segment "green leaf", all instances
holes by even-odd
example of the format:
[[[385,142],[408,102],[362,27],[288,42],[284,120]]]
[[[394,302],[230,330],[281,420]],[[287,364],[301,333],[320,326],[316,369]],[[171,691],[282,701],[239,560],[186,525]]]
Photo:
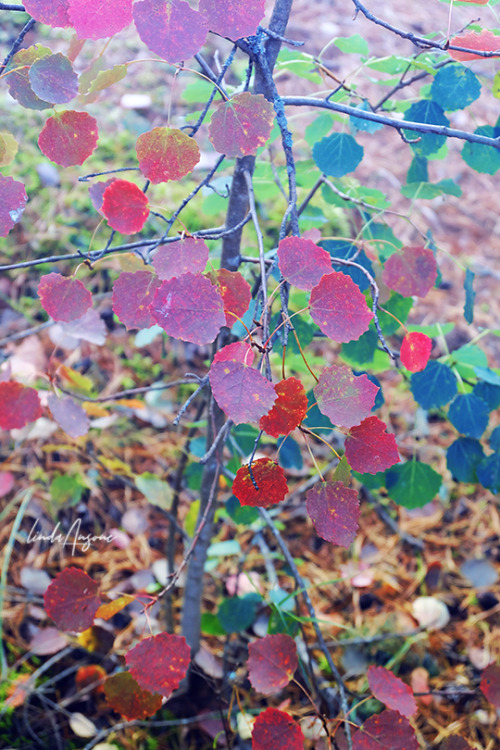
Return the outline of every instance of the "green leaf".
[[[401,187],[401,193],[406,197],[410,199],[418,198],[421,199],[431,200],[443,194],[449,194],[458,197],[462,196],[462,190],[457,183],[450,179],[444,179],[437,183],[419,182],[410,183]]]
[[[337,37],[333,40],[333,44],[339,48],[343,52],[347,54],[359,54],[367,56],[369,55],[369,49],[368,44],[364,37],[363,37],[357,33],[348,37]]]
[[[213,613],[208,612],[204,612],[201,616],[201,621],[200,625],[202,633],[208,635],[225,635],[226,633],[220,622],[218,617]]]
[[[438,71],[432,84],[430,93],[432,99],[444,110],[451,111],[461,109],[469,105],[479,97],[481,92],[481,84],[479,80],[472,70],[463,65],[457,63],[445,66]]]
[[[311,124],[306,127],[305,134],[305,140],[311,147],[331,131],[334,123],[334,119],[330,113],[323,113],[316,117]],[[276,187],[274,181],[273,183],[274,188]]]
[[[282,46],[276,64],[276,69],[278,72],[282,70],[289,71],[295,76],[311,81],[316,84],[321,83],[321,77],[315,65],[313,56]]]
[[[464,146],[461,153],[463,160],[473,169],[478,172],[492,175],[496,173],[500,167],[500,150],[490,146],[482,144],[467,142]],[[487,125],[478,128],[473,132],[476,134],[496,138],[500,133],[498,128]]]
[[[135,484],[137,488],[147,499],[150,503],[165,510],[169,510],[171,506],[173,498],[173,491],[170,485],[166,482],[157,478],[155,475],[149,472],[145,472],[135,477]]]
[[[195,534],[197,519],[198,519],[200,504],[200,500],[196,500],[191,503],[189,509],[184,520],[184,529],[187,534],[192,538]]]
[[[349,483],[351,476],[351,468],[346,459],[343,455],[333,474],[332,479],[333,482],[339,481],[346,485]]]
[[[415,183],[429,182],[428,171],[428,162],[426,158],[422,156],[415,155],[408,171],[406,180],[408,184]]]
[[[384,303],[378,313],[379,321],[383,333],[388,336],[393,334],[401,327],[399,322],[405,323],[408,317],[410,311],[413,305],[413,299],[410,297],[404,297],[397,292],[393,292],[389,300]],[[389,311],[386,314],[385,310]]]
[[[257,507],[246,506],[242,506],[237,498],[233,494],[227,501],[225,505],[226,511],[235,524],[248,526],[256,521],[259,517],[259,513]]]
[[[404,114],[404,120],[422,123],[449,126],[449,120],[444,114],[443,109],[432,100],[424,99],[413,104]],[[446,141],[446,136],[440,135],[433,133],[420,133],[416,131],[404,130],[405,135],[410,141],[418,137],[419,141],[412,144],[412,148],[417,155],[426,156],[437,152]]]
[[[313,146],[313,157],[316,164],[321,171],[326,174],[335,177],[341,177],[346,174],[354,171],[363,158],[363,148],[355,140],[352,136],[344,133],[336,133],[322,139]]]
[[[259,594],[251,593],[243,597],[234,597],[223,599],[218,610],[217,616],[222,627],[226,633],[238,633],[247,630],[255,620],[258,604],[262,599]]]
[[[439,491],[442,480],[440,475],[428,465],[418,461],[414,460],[392,467],[386,471],[386,486],[389,496],[397,503],[407,508],[414,508],[421,507],[431,501]]]
[[[476,294],[473,288],[473,286],[475,275],[470,269],[466,269],[464,284],[465,295],[464,316],[465,320],[470,324],[473,324],[474,310],[474,301]]]
[[[342,344],[341,349],[341,356],[350,364],[354,364],[360,366],[370,366],[373,361],[378,345],[378,336],[375,329],[371,326],[365,333],[360,336],[358,340]]]
[[[498,71],[494,76],[492,92],[493,94],[496,98],[500,98],[500,71]]]
[[[50,492],[52,500],[59,506],[68,505],[72,507],[78,504],[80,500],[85,487],[82,476],[78,474],[72,476],[64,474],[55,476],[50,485]]]

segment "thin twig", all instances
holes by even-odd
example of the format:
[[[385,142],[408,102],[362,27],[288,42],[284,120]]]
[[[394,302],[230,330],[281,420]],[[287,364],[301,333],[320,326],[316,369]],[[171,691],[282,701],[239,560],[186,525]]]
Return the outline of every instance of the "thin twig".
[[[173,425],[176,426],[179,424],[180,420],[192,402],[198,395],[207,385],[209,379],[207,374],[205,377],[199,380],[199,384],[197,388],[188,398],[181,408],[177,415],[173,421]]]
[[[27,33],[33,28],[36,23],[35,19],[31,18],[25,25],[14,42],[9,52],[0,67],[0,76],[5,71],[11,59],[19,49]],[[10,8],[1,8],[7,10],[24,10],[23,6],[14,6]]]
[[[227,436],[230,430],[233,425],[233,420],[228,419],[221,428],[218,433],[214,439],[212,444],[207,452],[200,458],[199,463],[203,465],[207,463],[214,454],[220,444],[225,442]]]

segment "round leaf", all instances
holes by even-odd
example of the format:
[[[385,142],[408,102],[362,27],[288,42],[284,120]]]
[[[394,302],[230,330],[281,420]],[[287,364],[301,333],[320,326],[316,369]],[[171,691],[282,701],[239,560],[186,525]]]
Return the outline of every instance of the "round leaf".
[[[189,58],[196,54],[204,44],[207,34],[207,29],[204,17],[201,13],[193,9],[183,0],[142,0],[133,4],[133,16],[139,36],[149,49],[167,61],[173,63]]]
[[[120,179],[116,179],[106,188],[103,194],[103,200],[101,209],[110,226],[123,234],[129,234],[141,231],[149,215],[149,202],[146,196],[135,183]]]
[[[162,696],[157,693],[153,693],[140,687],[140,686],[129,672],[119,672],[107,678],[104,684],[104,691],[107,702],[110,706],[128,721],[139,720],[144,719],[156,713],[162,705]]]
[[[450,41],[451,45],[479,51],[496,51],[500,50],[500,38],[489,30],[483,29],[479,33],[472,31],[460,34],[454,37]],[[482,56],[472,53],[454,50],[449,50],[450,56],[458,61],[468,61],[476,59],[483,59]]]
[[[296,644],[290,636],[283,634],[276,634],[266,636],[250,643],[248,648],[249,656],[248,661],[249,679],[254,689],[266,695],[271,695],[281,690],[287,686],[292,678],[298,666],[298,660]]]
[[[432,347],[432,340],[425,334],[418,332],[406,333],[401,346],[400,355],[402,365],[411,372],[417,372],[425,369],[428,362]]]
[[[38,294],[42,307],[54,320],[66,322],[78,319],[83,316],[92,304],[92,296],[79,279],[64,277],[56,273],[51,273],[41,277],[38,287]]]
[[[253,462],[250,471],[248,465],[242,466],[238,471],[234,480],[232,490],[242,505],[265,507],[281,502],[288,492],[288,488],[283,469],[269,458],[262,458]]]
[[[397,503],[407,508],[414,508],[421,507],[430,502],[440,490],[442,479],[440,475],[428,465],[415,460],[413,460],[389,469],[386,473],[386,486],[389,496]]]
[[[265,10],[265,0],[254,0],[250,3],[246,0],[209,0],[200,0],[199,9],[205,18],[207,26],[211,31],[234,40],[244,37],[255,35],[259,24],[263,18]]]
[[[57,626],[62,630],[81,632],[90,628],[93,623],[95,614],[100,605],[98,584],[82,570],[74,567],[68,567],[58,574],[47,589],[44,595],[44,603],[46,612],[54,621]]]
[[[350,429],[350,433],[345,442],[345,456],[352,469],[361,473],[375,474],[397,464],[400,460],[394,435],[386,433],[386,427],[385,423],[373,415],[365,419],[361,424]]]
[[[196,141],[180,130],[166,127],[157,127],[152,130],[139,136],[136,143],[136,150],[140,169],[144,176],[154,184],[180,179],[191,172],[200,159],[200,152]]]
[[[349,367],[341,365],[332,365],[324,369],[314,390],[320,411],[327,416],[334,424],[348,428],[359,424],[369,415],[374,405],[379,388],[364,374],[356,376]]]
[[[443,363],[436,361],[430,361],[423,371],[413,374],[411,378],[411,390],[416,401],[425,409],[436,408],[444,405],[450,401],[455,396],[457,389],[457,380],[451,369]]]
[[[252,750],[276,750],[276,748],[285,748],[288,750],[303,750],[304,742],[304,737],[300,726],[286,713],[275,708],[268,708],[256,717],[252,732]]]
[[[34,62],[29,71],[29,78],[32,90],[42,100],[53,103],[65,103],[74,98],[78,93],[78,78],[69,60],[59,53],[42,57]]]
[[[342,482],[319,482],[306,493],[306,505],[308,514],[312,521],[316,531],[321,538],[334,544],[348,548],[354,539],[358,528],[358,521],[360,512],[358,496],[356,491],[346,487]]]
[[[38,393],[35,389],[23,386],[22,384],[15,381],[2,381],[0,384],[0,428],[4,430],[23,428],[27,423],[37,420],[42,414],[42,410],[39,398]]]
[[[458,395],[450,405],[448,413],[448,418],[457,430],[468,437],[479,439],[483,434],[488,424],[489,418],[489,407],[482,399],[472,393],[462,395]]]
[[[329,253],[309,239],[292,236],[285,238],[279,242],[278,255],[279,268],[284,278],[290,283],[300,289],[309,291],[318,284],[324,274],[332,273],[331,259]]]
[[[24,211],[27,200],[27,196],[24,184],[11,178],[0,174],[0,236],[5,237],[17,222],[19,222]]]
[[[404,247],[399,251],[388,258],[385,264],[382,276],[382,280],[389,288],[394,290],[406,297],[416,296],[425,297],[436,281],[437,275],[437,264],[431,248],[417,247]]]
[[[142,689],[159,693],[168,698],[177,687],[186,674],[190,661],[190,649],[184,637],[166,633],[162,633],[145,639],[125,654],[125,660],[131,674],[138,683]]]
[[[334,272],[324,275],[318,285],[312,289],[310,300],[310,314],[314,321],[325,334],[333,340],[342,343],[356,340],[366,331],[373,316],[373,312],[368,309],[364,296],[349,276],[339,272]]]
[[[144,329],[153,326],[155,321],[149,309],[153,296],[160,285],[159,279],[148,271],[140,271],[133,272],[122,272],[114,283],[113,288],[112,302],[113,310],[119,319],[128,329]]]
[[[277,398],[271,410],[265,415],[260,420],[259,426],[268,434],[276,438],[282,435],[286,435],[298,426],[306,416],[308,404],[306,392],[304,387],[299,379],[292,377],[281,381],[274,386],[277,396]]]
[[[48,399],[48,405],[53,416],[59,425],[70,437],[77,438],[86,434],[89,429],[89,419],[86,412],[81,405],[76,403],[71,397],[58,398],[55,394],[49,394]]]
[[[492,664],[487,667],[483,672],[481,677],[480,688],[487,699],[495,708],[500,709],[500,666]]]
[[[10,95],[20,103],[23,107],[32,109],[41,110],[52,107],[50,103],[42,100],[35,94],[31,87],[29,76],[29,68],[35,61],[52,54],[50,49],[37,45],[25,49],[19,50],[12,59],[8,69],[12,69],[6,80]]]
[[[87,0],[68,0],[70,21],[79,39],[100,39],[113,36],[132,22],[132,0],[100,0],[94,3]]]
[[[272,130],[274,115],[273,105],[261,94],[251,94],[249,91],[234,95],[230,100],[219,104],[211,119],[209,127],[209,138],[216,151],[229,157],[240,157],[256,153],[257,149],[265,144]]]
[[[237,320],[236,315],[239,319],[245,314],[249,307],[252,298],[251,287],[239,272],[233,272],[226,269],[222,268],[208,274],[210,281],[217,286],[222,297],[226,321],[226,325],[231,328]]]
[[[66,27],[70,26],[71,24],[68,14],[68,0],[27,0],[24,3],[25,11],[38,21],[53,28]]]
[[[398,750],[419,750],[420,746],[414,731],[407,718],[396,711],[386,710],[379,714],[372,715],[353,736],[353,750],[379,750],[383,749]]]
[[[359,145],[351,135],[344,133],[335,133],[326,137],[314,145],[313,150],[313,157],[319,169],[326,174],[335,177],[341,177],[348,173],[353,172],[361,161],[364,153],[363,147]]]
[[[38,144],[42,152],[52,161],[62,166],[68,166],[81,165],[92,153],[96,147],[98,139],[98,131],[96,119],[85,112],[69,111],[54,114],[47,120],[38,138]]]
[[[389,670],[380,666],[378,667],[373,665],[368,668],[367,677],[370,688],[375,697],[389,708],[398,712],[407,718],[413,715],[417,710],[417,706],[411,688],[398,678]]]
[[[201,239],[192,237],[188,237],[158,248],[153,258],[153,266],[158,275],[159,279],[166,280],[183,275],[189,272],[196,274],[204,271],[209,258],[209,249],[205,242]]]

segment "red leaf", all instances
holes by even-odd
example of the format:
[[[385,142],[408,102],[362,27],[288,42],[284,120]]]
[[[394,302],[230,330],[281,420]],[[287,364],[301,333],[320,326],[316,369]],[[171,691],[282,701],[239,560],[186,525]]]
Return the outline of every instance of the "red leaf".
[[[306,503],[307,511],[319,536],[323,539],[337,545],[348,548],[354,539],[358,528],[359,511],[359,499],[356,491],[346,487],[342,482],[319,482],[306,493]]]
[[[174,635],[166,633],[162,633],[144,640],[125,654],[125,660],[131,674],[143,689],[159,693],[168,699],[186,674],[190,661],[190,649],[184,637]]]
[[[196,274],[204,271],[209,258],[209,248],[203,240],[198,238],[188,237],[158,248],[153,258],[153,266],[160,280],[168,280],[172,278],[181,276],[189,272]]]
[[[154,184],[180,179],[189,173],[200,160],[200,152],[197,142],[181,130],[165,127],[158,127],[139,136],[136,143],[136,150],[140,169],[144,176]]]
[[[143,0],[134,4],[133,9],[134,20],[139,36],[149,49],[171,63],[189,58],[196,54],[204,44],[208,32],[203,15],[192,8],[183,0]]]
[[[20,221],[27,200],[27,196],[24,184],[11,178],[0,174],[0,236],[4,237],[8,234],[15,224]]]
[[[61,428],[71,437],[75,439],[88,433],[89,427],[89,419],[85,410],[70,397],[59,398],[54,394],[49,394],[48,399],[48,405],[54,418]]]
[[[225,323],[221,297],[217,289],[211,285],[209,280],[201,274],[186,273],[179,277],[164,281],[156,291],[150,307],[151,313],[154,319],[170,336],[199,345],[211,343],[216,337],[220,329]]]
[[[259,427],[268,434],[276,438],[280,435],[286,435],[298,426],[306,416],[308,404],[305,388],[299,379],[292,377],[281,381],[274,386],[277,398],[271,410],[260,419]]]
[[[113,177],[105,181],[100,181],[93,184],[89,186],[88,190],[91,201],[94,208],[102,214],[102,210],[103,196],[106,188],[114,182],[115,182],[117,178]]]
[[[241,346],[237,349],[231,350],[231,359],[222,359],[228,352],[218,357],[214,357],[210,370],[210,382],[214,396],[219,406],[235,424],[257,421],[268,412],[276,400],[276,393],[272,384],[259,371],[240,360],[244,354]],[[224,347],[223,352],[230,347]]]
[[[411,688],[398,678],[389,670],[383,667],[372,666],[368,669],[367,676],[370,689],[376,698],[383,703],[390,709],[397,711],[408,718],[414,714],[417,710],[417,706]]]
[[[238,470],[231,489],[242,505],[265,507],[281,502],[289,491],[283,470],[277,463],[268,458],[262,458],[252,462],[251,475],[247,464],[243,466]]]
[[[9,70],[13,70],[17,68],[22,68],[10,73],[6,79],[10,95],[20,103],[22,107],[33,109],[42,110],[53,106],[48,102],[42,101],[32,90],[29,78],[29,67],[22,66],[31,66],[35,61],[52,54],[50,49],[35,44],[34,46],[21,50],[14,55],[9,66]]]
[[[78,38],[83,39],[100,39],[110,37],[123,29],[132,22],[132,0],[99,0],[99,2],[88,2],[88,0],[68,0],[71,24],[75,30]]]
[[[313,288],[310,298],[310,314],[314,321],[326,335],[335,341],[343,343],[358,339],[368,328],[369,323],[373,316],[372,311],[368,309],[365,299],[359,288],[350,277],[340,272],[333,272],[323,276],[318,285]]]
[[[314,392],[320,411],[327,416],[334,424],[348,428],[358,424],[369,415],[375,403],[376,396],[379,389],[365,374],[356,376],[349,367],[341,365],[333,365],[325,368],[321,374],[318,383],[314,388]]]
[[[6,495],[13,489],[15,482],[15,477],[11,472],[7,471],[0,471],[0,498]],[[1,398],[1,387],[0,389],[0,400]],[[0,412],[0,420],[2,418]]]
[[[278,255],[279,268],[284,278],[299,289],[310,291],[318,284],[324,274],[332,274],[332,267],[330,255],[327,251],[317,245],[311,240],[293,236],[287,237],[279,242]]]
[[[61,113],[57,113],[48,119],[39,135],[38,142],[41,151],[52,161],[64,167],[80,165],[92,154],[96,147],[98,139],[98,130],[95,118],[84,112],[66,111]]]
[[[460,34],[450,40],[451,45],[484,52],[489,51],[493,52],[500,50],[500,38],[488,30],[484,29],[479,33],[472,31]],[[468,61],[478,59],[483,59],[481,55],[453,50],[449,50],[450,57],[458,61]]]
[[[123,234],[129,234],[141,231],[149,215],[149,203],[146,196],[135,183],[120,179],[115,179],[105,190],[103,194],[103,200],[101,209],[111,227]]]
[[[350,433],[345,442],[345,455],[348,462],[353,469],[359,472],[373,474],[383,471],[400,461],[394,435],[386,433],[386,427],[385,423],[373,415],[364,420],[361,424],[350,429]]]
[[[385,710],[380,714],[371,716],[353,736],[353,750],[397,750],[419,750],[419,745],[415,733],[408,720],[396,711]]]
[[[304,738],[301,728],[288,714],[275,708],[268,708],[258,715],[255,721],[252,732],[252,750],[275,750],[278,748],[286,748],[286,750],[303,750]]]
[[[157,693],[153,693],[140,687],[130,672],[119,672],[109,677],[104,684],[104,691],[107,702],[113,709],[128,721],[141,720],[153,715],[158,711],[162,704],[162,696]]]
[[[401,346],[400,355],[402,365],[411,372],[417,372],[425,369],[429,359],[432,347],[432,340],[425,334],[417,332],[406,333]]]
[[[219,104],[211,119],[209,127],[209,138],[216,151],[230,157],[240,157],[256,153],[257,149],[265,144],[271,132],[274,119],[274,112],[273,105],[261,94],[251,94],[249,91],[234,95],[230,100]]]
[[[298,660],[296,644],[290,636],[283,634],[268,635],[249,644],[248,650],[249,654],[248,662],[249,678],[254,689],[266,695],[270,695],[279,691],[286,687],[292,678],[298,666]]]
[[[248,0],[200,0],[199,8],[201,13],[205,16],[207,25],[210,30],[223,36],[235,40],[243,37],[255,35],[258,27],[264,16],[265,8],[265,0],[253,0],[249,4]]]
[[[114,312],[127,329],[143,329],[151,327],[156,322],[149,308],[156,290],[161,286],[158,278],[149,272],[140,270],[135,272],[122,272],[113,285],[112,306]]]
[[[236,321],[236,316],[241,318],[248,309],[251,299],[251,287],[239,272],[234,272],[224,269],[219,269],[208,274],[209,279],[212,283],[217,285],[222,298],[227,326],[231,328]]]
[[[78,93],[78,77],[74,71],[70,61],[63,55],[59,53],[42,57],[33,63],[29,71],[29,79],[32,90],[43,101],[54,103],[65,103],[74,98]]]
[[[414,296],[425,297],[435,282],[437,275],[437,264],[432,250],[421,246],[411,247],[404,246],[400,251],[390,256],[386,261],[382,275],[382,280],[389,288],[394,290],[406,297]]]
[[[92,626],[96,612],[100,605],[98,584],[82,570],[74,567],[69,567],[60,572],[45,591],[44,600],[45,609],[47,613],[61,630],[81,632]]]
[[[38,393],[35,389],[23,386],[21,383],[14,381],[2,381],[0,384],[0,428],[5,430],[22,428],[27,424],[36,420],[42,415],[42,410],[39,398]]]
[[[27,0],[23,3],[27,13],[40,22],[54,28],[63,27],[67,27],[71,25],[68,14],[68,0]]]
[[[495,708],[500,709],[500,666],[494,665],[490,665],[483,671],[480,684],[480,688],[486,698]]]
[[[57,273],[51,273],[41,277],[38,287],[38,294],[42,307],[56,321],[67,322],[81,318],[92,305],[92,296],[79,279],[64,277]]]
[[[214,356],[212,363],[229,361],[240,362],[250,367],[254,360],[254,353],[250,344],[243,342],[236,342],[226,346],[219,350]]]

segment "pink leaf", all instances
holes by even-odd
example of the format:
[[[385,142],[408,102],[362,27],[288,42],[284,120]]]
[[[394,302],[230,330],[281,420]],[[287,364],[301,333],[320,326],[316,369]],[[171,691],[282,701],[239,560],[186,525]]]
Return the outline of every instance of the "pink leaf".
[[[89,186],[88,190],[91,201],[94,208],[102,214],[102,210],[103,196],[105,191],[107,187],[113,183],[117,178],[113,177],[105,181],[99,181]]]
[[[249,4],[248,0],[200,0],[200,12],[205,16],[207,25],[210,30],[233,40],[256,34],[258,26],[263,18],[265,10],[265,0],[253,0]]]
[[[22,384],[15,381],[2,381],[0,384],[0,428],[5,430],[22,428],[27,424],[36,420],[42,415],[42,410],[39,398],[38,393],[35,389],[23,386]]]
[[[196,54],[204,44],[208,31],[204,18],[201,13],[193,9],[183,0],[141,0],[133,5],[133,14],[135,23],[139,36],[149,49],[167,61],[172,63],[187,59]]]
[[[429,359],[432,347],[432,340],[425,334],[418,332],[406,333],[401,346],[400,355],[402,365],[411,372],[417,372],[425,369]]]
[[[450,40],[451,45],[484,52],[489,51],[493,52],[500,51],[500,37],[488,30],[484,29],[479,33],[471,31],[459,34]],[[481,55],[453,50],[449,50],[450,57],[458,61],[469,61],[477,59],[483,59]]]
[[[361,473],[367,473],[374,474],[382,471],[394,465],[400,461],[394,435],[386,433],[386,424],[373,415],[364,420],[361,424],[350,429],[350,433],[345,442],[345,455],[348,462],[353,469]]]
[[[282,748],[288,750],[303,750],[304,742],[304,737],[300,726],[285,712],[275,708],[268,708],[258,715],[255,721],[252,732],[252,750],[277,750],[277,748]]]
[[[51,273],[40,278],[38,289],[38,295],[42,306],[49,315],[56,321],[68,322],[82,317],[92,304],[92,296],[79,279],[64,277],[56,273]]]
[[[98,137],[97,120],[85,112],[69,111],[54,114],[47,120],[38,138],[38,144],[41,150],[50,160],[64,167],[83,164],[96,148]]]
[[[407,718],[395,711],[386,710],[379,714],[372,715],[353,736],[353,750],[398,750],[419,750],[419,745],[414,731]]]
[[[294,641],[290,636],[283,634],[266,635],[249,644],[248,650],[249,654],[248,663],[249,679],[254,689],[266,695],[271,695],[285,688],[293,677],[298,665],[297,647]]]
[[[214,397],[220,407],[231,420],[237,424],[257,421],[270,410],[277,398],[273,385],[257,370],[236,359],[222,361],[214,359],[210,371],[210,381]]]
[[[285,238],[279,242],[278,251],[279,268],[284,278],[299,289],[310,291],[318,284],[324,274],[332,274],[332,267],[330,255],[327,251],[317,245],[311,240],[293,236]]]
[[[375,403],[376,396],[379,389],[365,374],[356,376],[349,367],[341,365],[332,365],[324,369],[319,378],[318,384],[314,388],[314,392],[320,411],[327,416],[336,425],[348,428],[358,424],[369,415]]]
[[[85,410],[70,397],[68,396],[59,399],[55,394],[48,395],[48,405],[54,418],[61,428],[71,437],[76,439],[88,433],[89,427],[89,419]]]
[[[208,276],[211,282],[217,285],[223,301],[226,323],[229,328],[233,326],[237,319],[242,317],[248,309],[251,299],[251,289],[248,283],[239,272],[233,272],[223,268],[209,273]]]
[[[251,94],[249,91],[234,95],[230,100],[219,104],[211,119],[209,127],[209,138],[216,151],[230,157],[240,157],[256,153],[257,149],[265,144],[271,132],[274,119],[274,112],[273,105],[261,94]]]
[[[68,0],[69,8],[69,17],[79,39],[100,39],[110,37],[123,29],[132,22],[132,0],[100,0],[96,2],[88,2],[88,0]]]
[[[123,234],[129,234],[141,231],[149,215],[149,203],[146,196],[135,183],[120,179],[116,179],[106,188],[103,194],[102,211],[111,227]]]
[[[158,275],[159,279],[166,280],[181,276],[189,272],[193,274],[197,274],[204,271],[209,257],[209,249],[205,242],[201,239],[192,237],[188,237],[163,246],[159,247],[153,258],[153,266]]]
[[[354,539],[358,528],[359,511],[359,502],[357,492],[347,487],[341,482],[319,482],[306,493],[306,503],[307,511],[319,536],[323,539],[337,545],[348,548]]]
[[[160,287],[160,280],[148,271],[140,271],[133,272],[122,272],[114,283],[113,288],[112,302],[113,310],[119,319],[128,329],[142,329],[151,327],[156,322],[149,308],[156,290]]]
[[[411,247],[404,246],[400,251],[390,256],[385,263],[382,275],[382,280],[389,288],[394,290],[406,297],[414,296],[425,297],[434,284],[437,276],[437,264],[432,250],[421,246]]]
[[[200,150],[195,140],[179,129],[163,127],[157,127],[152,130],[139,136],[136,143],[136,150],[140,169],[144,176],[154,184],[180,179],[192,171],[200,159]]]
[[[157,289],[150,307],[151,313],[154,319],[170,336],[199,345],[211,343],[216,337],[220,329],[225,323],[225,319],[221,297],[218,291],[207,278],[200,274],[186,273],[179,277],[162,282],[161,286]]]
[[[371,665],[368,670],[367,675],[369,685],[372,692],[377,699],[383,703],[390,709],[395,710],[408,718],[414,714],[417,710],[417,706],[411,688],[398,678],[388,669]]]
[[[491,664],[482,673],[480,687],[481,690],[487,699],[495,708],[500,709],[500,666]]]
[[[321,331],[335,341],[343,343],[358,339],[367,330],[373,315],[372,311],[368,309],[365,299],[359,288],[350,277],[340,272],[333,272],[322,277],[318,285],[313,288],[310,298],[310,314],[316,324],[320,327]]]
[[[68,14],[68,0],[27,0],[24,3],[25,11],[38,21],[54,28],[63,27],[67,27],[71,25]]]
[[[27,198],[27,196],[24,184],[15,180],[11,177],[0,175],[0,236],[5,237],[17,222],[19,222],[24,211]]]
[[[11,472],[7,471],[0,471],[0,498],[6,495],[13,489],[15,481],[15,477]],[[1,393],[1,387],[0,389],[0,395]]]

